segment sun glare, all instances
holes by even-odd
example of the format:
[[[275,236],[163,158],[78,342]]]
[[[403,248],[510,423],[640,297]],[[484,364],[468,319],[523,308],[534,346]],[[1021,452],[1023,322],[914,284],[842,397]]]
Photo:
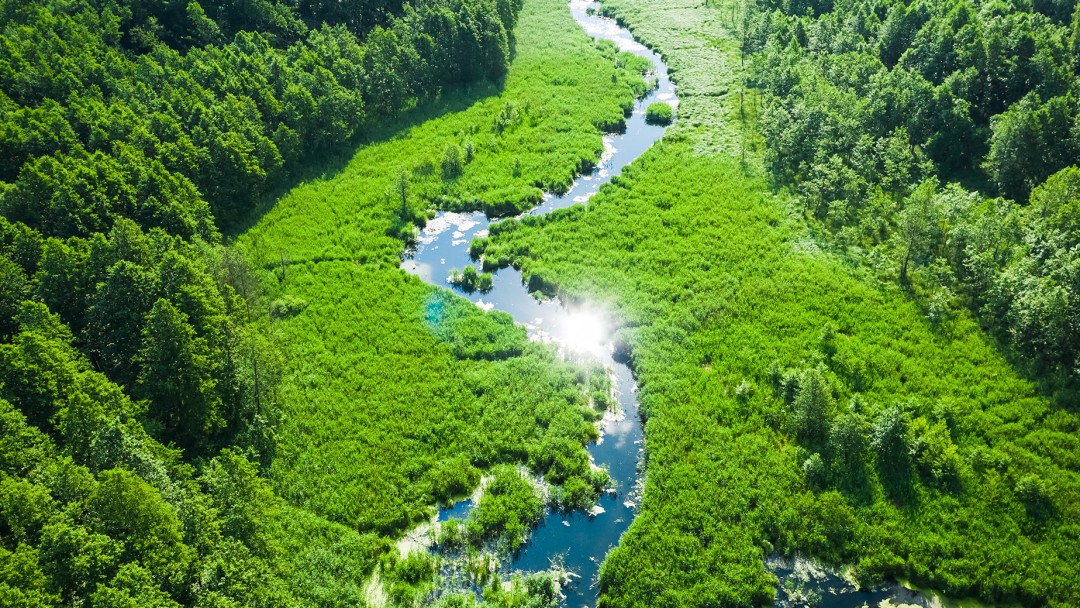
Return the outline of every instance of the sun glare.
[[[590,310],[571,311],[562,319],[556,338],[558,342],[568,350],[576,354],[600,357],[605,353],[609,335],[608,323],[602,315]]]

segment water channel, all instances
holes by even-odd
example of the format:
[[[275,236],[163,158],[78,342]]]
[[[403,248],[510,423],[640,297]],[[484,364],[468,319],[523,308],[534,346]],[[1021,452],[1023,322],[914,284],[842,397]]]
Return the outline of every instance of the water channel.
[[[433,284],[449,288],[483,308],[505,311],[527,328],[530,338],[553,342],[570,355],[596,358],[611,372],[620,407],[617,414],[604,417],[601,440],[587,448],[594,462],[608,469],[616,491],[603,495],[590,513],[549,511],[520,552],[504,565],[505,569],[532,572],[548,570],[556,563],[576,576],[562,588],[568,608],[585,608],[596,605],[598,591],[596,581],[600,563],[630,525],[639,502],[642,480],[639,464],[643,450],[643,431],[638,412],[636,389],[630,368],[614,360],[602,313],[567,306],[557,300],[536,301],[522,281],[521,273],[512,267],[495,272],[492,290],[485,293],[463,291],[449,283],[451,270],[475,264],[468,252],[471,239],[487,236],[491,221],[482,212],[464,213],[440,212],[425,228],[401,268]],[[645,107],[654,102],[678,103],[673,85],[661,57],[633,39],[631,34],[611,19],[594,14],[599,4],[582,0],[570,0],[569,8],[575,20],[593,37],[612,41],[620,48],[650,60],[657,87],[637,101],[622,133],[605,135],[603,156],[590,174],[579,177],[566,194],[548,197],[529,214],[538,215],[587,201],[603,185],[662,137],[666,128],[645,122]],[[867,593],[856,590],[854,586],[833,573],[780,560],[767,560],[766,566],[780,579],[776,607],[812,605],[842,608],[879,605],[882,601],[897,605],[931,605],[895,585]],[[439,512],[439,520],[466,517],[472,505],[468,499]]]

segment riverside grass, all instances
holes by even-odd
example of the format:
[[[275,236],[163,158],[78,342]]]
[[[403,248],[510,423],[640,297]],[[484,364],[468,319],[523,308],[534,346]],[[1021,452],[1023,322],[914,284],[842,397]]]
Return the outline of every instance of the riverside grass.
[[[291,504],[360,531],[392,537],[431,515],[434,504],[471,492],[480,469],[503,463],[554,462],[572,479],[592,479],[584,444],[595,436],[596,411],[588,401],[589,373],[560,361],[547,346],[528,343],[524,331],[502,313],[486,314],[471,304],[398,269],[409,224],[435,206],[508,211],[532,205],[541,189],[566,190],[576,173],[594,164],[602,150],[601,131],[618,127],[635,96],[646,89],[639,62],[585,36],[561,0],[526,0],[516,31],[516,52],[503,87],[482,86],[448,97],[422,114],[435,118],[393,126],[367,144],[340,170],[295,187],[234,240],[251,261],[266,296],[266,309],[279,312],[269,322],[283,352],[285,371],[281,392],[284,409],[270,475],[276,491]],[[445,178],[440,166],[450,147],[460,147],[462,165]],[[390,545],[372,544],[376,554]]]
[[[764,570],[763,556],[800,551],[832,563],[853,563],[861,581],[899,576],[957,597],[974,596],[988,602],[1060,606],[1080,605],[1080,528],[1080,445],[1076,413],[1055,407],[1012,368],[964,310],[935,327],[904,291],[822,248],[766,184],[743,123],[736,122],[739,57],[727,23],[737,7],[684,0],[608,1],[604,6],[667,59],[680,92],[680,118],[667,137],[583,206],[493,226],[484,259],[507,261],[557,287],[561,296],[607,305],[621,328],[618,338],[632,358],[646,424],[647,477],[641,512],[601,570],[601,606],[744,606],[771,602],[775,579]],[[864,443],[850,470],[828,470],[822,479],[811,463],[833,460],[834,448],[797,440],[798,416],[782,395],[787,379],[807,376],[825,378],[824,410],[830,422],[859,419]],[[896,410],[907,427],[906,438],[921,450],[908,465],[903,489],[890,480],[888,461],[874,452],[874,433]],[[932,451],[952,465],[955,479],[935,478]],[[924,451],[933,440],[942,447]]]
[[[954,596],[977,595],[986,601],[1017,600],[1032,604],[1075,605],[1078,547],[1072,522],[1080,514],[1075,415],[1054,408],[990,346],[976,324],[963,313],[936,331],[899,289],[864,280],[842,261],[817,250],[758,180],[748,179],[734,158],[696,156],[687,140],[660,144],[588,203],[544,219],[511,223],[494,232],[486,254],[509,259],[557,284],[566,297],[604,302],[623,328],[619,340],[629,346],[646,424],[647,477],[641,513],[603,566],[601,580],[606,606],[681,605],[749,605],[769,600],[773,583],[760,559],[772,551],[802,551],[832,562],[853,562],[867,581],[877,576],[905,576]],[[774,361],[783,369],[820,368],[829,380],[831,419],[843,414],[857,391],[870,421],[900,401],[913,420],[944,421],[961,457],[958,485],[951,488],[916,479],[909,496],[895,503],[875,474],[875,462],[869,450],[863,455],[868,485],[849,491],[833,483],[815,492],[804,478],[803,464],[808,453],[792,436],[790,411],[770,388],[769,367]],[[1018,480],[1034,474],[1049,483],[1055,516],[1041,521],[1030,517],[1015,488]],[[835,353],[828,356],[820,338],[824,327],[836,327]]]

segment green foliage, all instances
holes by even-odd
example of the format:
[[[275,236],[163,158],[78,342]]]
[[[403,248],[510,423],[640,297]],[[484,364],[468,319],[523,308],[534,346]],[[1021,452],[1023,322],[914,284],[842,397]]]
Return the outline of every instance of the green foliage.
[[[512,466],[502,465],[493,470],[494,477],[486,486],[479,504],[470,514],[468,525],[472,537],[476,540],[499,539],[510,551],[515,550],[523,544],[527,538],[528,529],[540,520],[543,510],[543,504],[539,496],[537,487]]]
[[[460,287],[467,292],[479,291],[483,293],[490,291],[493,285],[493,275],[489,272],[479,273],[473,266],[469,265],[462,271],[451,270],[449,278],[450,282]]]
[[[500,313],[492,314],[398,270],[404,243],[391,235],[396,221],[423,221],[422,207],[480,208],[489,213],[516,213],[540,200],[541,189],[566,190],[578,172],[596,162],[602,151],[601,124],[631,100],[641,73],[615,64],[626,56],[589,39],[558,0],[532,0],[523,7],[516,33],[516,53],[502,88],[475,87],[469,95],[451,92],[429,110],[435,117],[369,143],[335,176],[307,182],[288,193],[236,242],[246,253],[269,302],[290,296],[307,302],[304,312],[271,323],[287,364],[279,391],[284,411],[270,473],[275,489],[290,503],[362,532],[393,535],[430,516],[431,505],[470,492],[478,471],[503,463],[530,464],[558,485],[575,476],[597,492],[583,445],[594,437],[588,380],[544,346],[527,342],[524,330]],[[443,181],[440,161],[446,149],[472,142],[473,155],[455,179]],[[473,267],[477,289],[486,289],[490,275]],[[274,275],[284,257],[290,261],[284,281]]]
[[[751,4],[740,27],[741,49],[753,65],[748,83],[763,92],[765,109],[755,118],[766,143],[764,159],[774,187],[788,191],[811,222],[833,235],[833,243],[886,276],[898,276],[924,303],[927,316],[940,331],[948,332],[955,305],[964,304],[981,315],[984,324],[1057,384],[1072,384],[1075,366],[1068,309],[1072,297],[1068,279],[1051,284],[1009,259],[1023,256],[1027,239],[1051,241],[1049,234],[1022,233],[1015,228],[1032,193],[1055,174],[1068,169],[1080,154],[1080,94],[1066,9],[1050,2],[985,6],[950,0],[917,3],[889,2],[875,8],[866,3],[816,3],[808,14],[797,4],[761,0]]]
[[[151,414],[163,428],[161,432],[167,436],[175,438],[181,446],[190,449],[194,447],[207,436],[217,432],[224,423],[219,411],[221,407],[210,368],[209,348],[205,340],[196,337],[195,331],[188,322],[188,317],[168,301],[162,299],[157,301],[147,317],[143,335],[143,347],[136,359],[143,369],[138,379],[139,394],[150,401],[154,407]]]
[[[1077,602],[1070,580],[1077,555],[1065,514],[1076,509],[1076,479],[1070,472],[1076,415],[1056,407],[1011,368],[968,314],[957,313],[946,336],[934,330],[921,310],[895,282],[877,282],[844,259],[816,248],[799,224],[786,217],[785,205],[729,155],[700,156],[689,136],[660,143],[582,207],[529,221],[505,222],[491,231],[484,257],[511,261],[527,275],[541,275],[567,297],[599,302],[634,330],[626,336],[647,424],[648,472],[641,512],[603,565],[600,579],[603,606],[703,603],[745,605],[770,601],[773,582],[761,564],[762,551],[805,552],[828,561],[852,563],[864,577],[902,576],[957,596],[1065,606]],[[1031,509],[1015,493],[1015,481],[1034,472],[1046,481],[1045,492],[1023,492],[1051,510]],[[743,381],[773,388],[738,399]]]
[[[285,292],[267,298],[260,286],[268,264],[248,266],[235,251],[221,246],[219,228],[242,220],[273,191],[306,172],[301,163],[316,160],[423,103],[454,97],[449,87],[504,78],[520,3],[501,0],[347,2],[324,5],[289,2],[118,2],[42,0],[4,7],[0,42],[0,453],[0,605],[203,606],[363,605],[363,583],[388,547],[384,541],[283,503],[264,476],[276,454],[281,368],[274,325],[304,317],[305,299]],[[552,382],[549,405],[587,411],[581,391],[543,349],[533,349],[510,374],[528,383],[529,370]],[[516,329],[490,320],[460,345],[477,358],[524,347]],[[420,495],[455,493],[476,482],[476,471],[468,461],[426,485]],[[472,419],[502,396],[495,378],[466,379],[467,369],[458,375],[481,393],[461,415]],[[410,207],[407,176],[389,199],[402,225],[420,219]],[[291,280],[290,257],[275,249],[273,269]],[[372,240],[401,249],[382,226]],[[535,430],[522,411],[516,437]],[[488,334],[502,337],[496,345],[479,343]]]
[[[875,462],[885,490],[896,500],[901,500],[909,497],[911,490],[911,470],[912,466],[908,441],[908,424],[905,414],[899,406],[894,405],[879,415],[871,431],[870,444],[875,456]]]
[[[273,300],[270,304],[269,312],[270,318],[279,319],[287,318],[301,313],[307,306],[307,302],[301,298],[286,294],[284,297]]]
[[[83,236],[108,229],[116,215],[132,218],[145,228],[160,227],[176,234],[210,236],[215,230],[210,212],[225,226],[243,219],[268,193],[286,181],[300,160],[319,158],[386,120],[438,97],[444,87],[502,78],[508,69],[510,36],[520,5],[500,0],[440,0],[433,2],[338,3],[340,10],[308,3],[268,1],[251,4],[168,1],[154,4],[84,0],[72,4],[39,0],[11,12],[0,34],[6,43],[0,57],[0,87],[11,107],[4,110],[3,180],[14,184],[1,205],[5,215],[55,236]],[[51,58],[66,57],[58,66]]]
[[[658,102],[649,105],[646,109],[646,122],[650,124],[663,125],[669,125],[674,119],[674,113],[670,104],[663,102]]]
[[[829,414],[833,407],[830,391],[820,373],[815,370],[807,370],[800,379],[799,387],[792,404],[795,416],[795,436],[802,443],[813,448],[819,448],[824,445],[829,433]]]
[[[462,152],[460,147],[454,144],[450,144],[444,150],[441,163],[442,176],[444,180],[449,180],[457,178],[461,175],[464,163],[462,157]]]

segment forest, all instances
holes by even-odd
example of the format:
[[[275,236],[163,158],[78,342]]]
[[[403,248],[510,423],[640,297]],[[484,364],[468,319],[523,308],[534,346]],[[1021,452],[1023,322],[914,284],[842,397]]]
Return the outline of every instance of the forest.
[[[606,134],[623,131],[636,102],[656,84],[648,61],[582,31],[562,0],[0,0],[0,606],[178,607],[305,606],[558,606],[560,577],[549,572],[511,573],[488,562],[517,554],[545,512],[586,512],[612,484],[585,449],[599,439],[612,388],[606,371],[566,360],[503,312],[481,310],[450,289],[487,291],[499,270],[513,265],[540,297],[597,304],[610,312],[615,349],[633,370],[645,430],[643,499],[627,532],[602,560],[596,588],[600,607],[772,605],[778,583],[764,559],[800,555],[849,574],[859,587],[895,580],[985,605],[1080,606],[1080,132],[1080,6],[1064,0],[602,0],[597,8],[662,56],[677,87],[679,102],[643,107],[646,123],[670,126],[663,139],[586,202],[540,216],[523,214],[604,162]],[[479,211],[500,220],[468,247],[474,259],[450,286],[432,286],[398,267],[424,227],[441,211]],[[430,552],[405,549],[438,510],[479,489],[482,498],[465,520],[441,527]],[[464,555],[467,589],[450,588],[459,566],[443,555]]]
[[[290,314],[290,302],[263,303],[258,269],[224,238],[277,191],[382,125],[470,83],[498,82],[507,74],[512,30],[521,6],[504,2],[345,3],[231,2],[110,2],[45,0],[1,4],[0,119],[3,298],[0,392],[3,423],[0,480],[0,604],[14,606],[264,606],[362,603],[364,581],[389,544],[371,528],[348,527],[282,500],[267,475],[277,449],[287,363],[271,318]]]
[[[486,258],[541,276],[567,298],[604,300],[616,312],[623,351],[631,356],[646,420],[647,485],[641,512],[600,570],[601,606],[740,606],[771,603],[776,580],[762,565],[763,556],[797,553],[851,568],[862,585],[895,578],[991,604],[1075,606],[1078,490],[1075,333],[1076,167],[1076,14],[1071,7],[1015,7],[1003,3],[867,2],[791,5],[609,0],[603,10],[631,27],[636,36],[664,52],[681,93],[676,130],[584,207],[499,223],[480,252]]]
[[[900,260],[898,280],[907,282],[917,273],[922,295],[939,315],[960,304],[976,312],[985,327],[1050,383],[1067,385],[1078,368],[1080,288],[1075,271],[1076,231],[1070,224],[1079,181],[1075,163],[1080,156],[1080,9],[1068,3],[955,2],[855,2],[824,5],[757,2],[746,10],[740,51],[754,58],[747,83],[763,95],[759,126],[765,141],[765,165],[774,183],[796,192],[807,217],[857,257],[881,255]]]

